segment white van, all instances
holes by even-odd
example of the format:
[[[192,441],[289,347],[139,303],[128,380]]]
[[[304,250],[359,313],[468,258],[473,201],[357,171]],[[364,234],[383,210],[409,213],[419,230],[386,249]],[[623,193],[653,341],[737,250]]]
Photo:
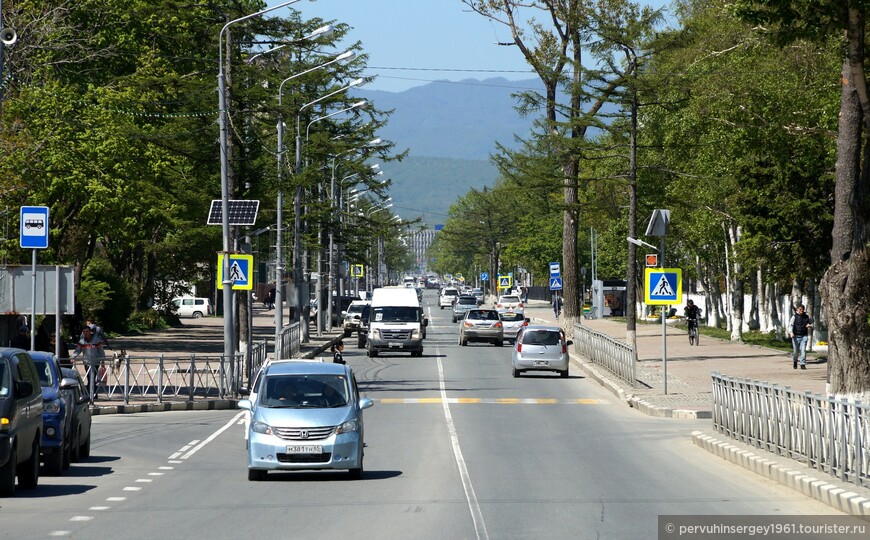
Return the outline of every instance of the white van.
[[[375,357],[382,351],[393,351],[410,352],[412,356],[422,356],[425,328],[428,322],[422,311],[415,289],[402,287],[396,288],[378,288],[373,291],[370,309],[367,349],[368,356]]]
[[[186,317],[199,318],[212,315],[214,312],[208,298],[190,297],[180,297],[172,300],[176,314],[180,317]]]

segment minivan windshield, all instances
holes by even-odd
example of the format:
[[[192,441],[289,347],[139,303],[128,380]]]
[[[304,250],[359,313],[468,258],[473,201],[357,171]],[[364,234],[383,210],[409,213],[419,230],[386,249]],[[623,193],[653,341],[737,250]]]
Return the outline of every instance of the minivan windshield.
[[[267,376],[263,382],[263,387],[258,397],[260,404],[265,407],[274,408],[333,408],[347,406],[350,394],[349,386],[344,375],[314,374],[310,375],[277,375]]]
[[[376,307],[372,308],[371,320],[375,322],[420,322],[420,309],[412,306],[384,306],[382,307]]]

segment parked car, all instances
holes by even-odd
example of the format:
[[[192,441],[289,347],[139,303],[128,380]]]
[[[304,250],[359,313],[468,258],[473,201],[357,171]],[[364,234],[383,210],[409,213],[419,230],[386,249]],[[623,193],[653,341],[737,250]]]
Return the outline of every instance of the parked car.
[[[61,390],[63,376],[53,354],[47,352],[31,351],[30,355],[36,368],[42,390],[43,400],[43,413],[42,417],[43,427],[41,442],[41,459],[44,464],[46,474],[53,476],[61,475],[63,470],[69,467],[71,459],[71,442],[70,433],[72,417],[70,413],[70,408]]]
[[[214,311],[208,298],[196,297],[179,297],[172,300],[172,304],[174,305],[176,314],[180,317],[186,317],[199,318],[212,315]]]
[[[439,299],[439,309],[444,309],[444,307],[452,307],[459,295],[458,289],[454,288],[447,287],[447,288],[442,289]]]
[[[512,373],[514,378],[526,371],[556,371],[563,377],[569,377],[569,356],[567,347],[574,343],[570,340],[566,341],[563,330],[556,326],[524,326],[520,332],[517,338],[512,355]]]
[[[14,348],[1,348],[0,353],[0,479],[0,496],[9,496],[14,493],[16,475],[18,479],[18,486],[23,489],[32,489],[37,486],[39,475],[42,427],[43,400],[41,386],[36,367],[26,351]]]
[[[479,341],[490,342],[494,345],[499,347],[503,345],[503,324],[497,311],[490,309],[471,309],[466,314],[460,325],[459,336],[458,341],[460,346],[466,346],[468,342]]]
[[[306,362],[283,362],[270,365],[264,371],[255,404],[249,398],[239,401],[239,407],[252,413],[248,437],[248,478],[252,481],[264,480],[268,471],[316,469],[347,469],[354,480],[362,477],[364,456],[364,425],[362,411],[375,403],[371,399],[361,397],[351,367],[345,364]]]
[[[60,368],[63,378],[60,391],[64,394],[66,403],[71,412],[70,416],[71,420],[68,432],[71,437],[71,462],[78,462],[90,457],[92,417],[87,387],[78,371],[70,368]]]
[[[517,295],[510,294],[512,295],[503,295],[499,296],[495,306],[495,309],[499,311],[515,311],[523,309],[524,305],[520,297]]]
[[[342,326],[343,326],[344,337],[350,337],[354,331],[358,331],[360,327],[360,322],[364,308],[370,305],[370,301],[356,300],[350,303],[344,315]]]
[[[530,319],[526,318],[523,311],[504,311],[498,313],[503,323],[504,339],[512,343],[516,341],[517,335],[521,328],[529,325]]]
[[[458,297],[452,308],[452,322],[455,323],[465,317],[465,313],[470,310],[478,307],[477,301],[475,297],[468,295],[463,295]]]

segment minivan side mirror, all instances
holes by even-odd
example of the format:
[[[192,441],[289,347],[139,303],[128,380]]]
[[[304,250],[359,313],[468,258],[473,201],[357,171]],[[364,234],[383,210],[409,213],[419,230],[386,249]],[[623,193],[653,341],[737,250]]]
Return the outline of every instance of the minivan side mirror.
[[[567,340],[566,343],[567,346],[573,345],[573,340]]]

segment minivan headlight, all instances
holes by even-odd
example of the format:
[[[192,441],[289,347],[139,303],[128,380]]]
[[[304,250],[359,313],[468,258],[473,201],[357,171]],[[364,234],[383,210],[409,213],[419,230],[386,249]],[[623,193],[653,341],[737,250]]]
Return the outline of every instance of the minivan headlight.
[[[359,424],[358,420],[354,419],[355,420],[350,420],[340,425],[336,430],[336,434],[356,432],[360,431],[359,430]]]
[[[251,424],[251,430],[256,433],[264,434],[269,435],[274,435],[272,428],[267,424],[261,421],[256,421]]]

